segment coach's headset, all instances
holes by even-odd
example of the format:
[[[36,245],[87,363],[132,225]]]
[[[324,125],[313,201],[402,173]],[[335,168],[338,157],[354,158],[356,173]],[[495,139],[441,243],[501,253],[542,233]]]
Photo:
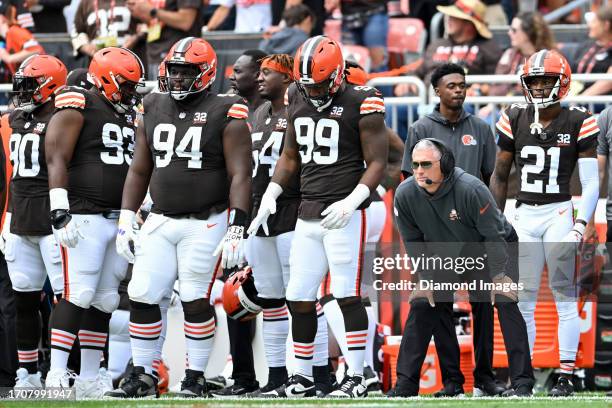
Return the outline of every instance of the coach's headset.
[[[441,141],[435,138],[426,138],[422,139],[419,139],[412,147],[410,151],[410,156],[412,157],[413,150],[415,149],[416,145],[423,141],[428,141],[432,143],[437,147],[441,154],[440,161],[440,168],[444,178],[442,182],[446,181],[453,172],[455,167],[455,160],[454,155],[450,149]],[[426,182],[428,184],[434,184],[433,180],[427,179]]]

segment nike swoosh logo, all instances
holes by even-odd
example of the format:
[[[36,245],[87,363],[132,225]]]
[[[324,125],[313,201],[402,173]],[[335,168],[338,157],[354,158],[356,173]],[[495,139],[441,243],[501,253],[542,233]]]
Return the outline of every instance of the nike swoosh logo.
[[[218,224],[216,223],[212,224],[207,224],[207,228],[210,228],[208,229],[212,228]]]
[[[489,207],[490,205],[490,203],[487,203],[484,207],[479,210],[480,214],[481,215],[485,213]]]
[[[559,210],[558,214],[561,215],[565,213],[565,211],[566,213],[568,209],[567,208],[563,210]]]

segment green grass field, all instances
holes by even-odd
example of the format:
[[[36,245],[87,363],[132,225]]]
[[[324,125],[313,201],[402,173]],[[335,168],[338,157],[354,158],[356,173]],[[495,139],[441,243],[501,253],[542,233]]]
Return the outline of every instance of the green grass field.
[[[436,399],[429,397],[424,397],[405,399],[390,399],[374,397],[359,400],[315,399],[291,400],[271,400],[253,399],[223,400],[201,399],[197,400],[185,399],[176,399],[168,397],[155,400],[94,401],[16,401],[0,400],[0,408],[20,408],[24,407],[49,408],[62,408],[66,407],[93,408],[119,407],[123,408],[184,407],[196,408],[253,407],[321,407],[341,408],[345,407],[384,408],[406,407],[415,408],[466,408],[470,407],[493,408],[529,407],[538,408],[612,408],[612,398],[606,398],[604,393],[582,393],[577,396],[570,398],[557,399],[541,396],[536,396],[532,398],[516,399],[488,398]]]

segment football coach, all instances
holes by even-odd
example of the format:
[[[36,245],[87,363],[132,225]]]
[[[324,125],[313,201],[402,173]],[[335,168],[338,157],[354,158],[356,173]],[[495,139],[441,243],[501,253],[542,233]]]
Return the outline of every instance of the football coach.
[[[504,396],[531,396],[534,382],[525,323],[516,304],[518,296],[517,235],[498,208],[487,186],[477,178],[456,167],[453,153],[439,139],[427,138],[415,143],[411,153],[413,176],[404,181],[397,189],[394,206],[398,227],[408,254],[414,256],[420,255],[439,256],[439,249],[450,245],[462,255],[480,253],[485,260],[481,269],[474,267],[464,273],[461,278],[468,283],[474,282],[480,286],[486,284],[495,286],[480,301],[493,302],[497,309],[510,367],[511,388],[504,392]],[[431,283],[448,281],[449,276],[442,271],[420,268],[417,283],[409,298],[411,306],[403,334],[397,366],[397,384],[388,396],[418,396],[421,369],[430,340],[434,335],[437,349],[444,350],[448,361],[441,362],[450,378],[461,376],[459,366],[460,353],[452,318],[453,307],[452,298],[447,291],[433,291]]]

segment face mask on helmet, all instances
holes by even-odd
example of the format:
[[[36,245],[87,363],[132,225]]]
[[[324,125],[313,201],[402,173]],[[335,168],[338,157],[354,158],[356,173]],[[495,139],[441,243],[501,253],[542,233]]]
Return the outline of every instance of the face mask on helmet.
[[[322,110],[328,107],[331,103],[336,90],[334,90],[334,81],[337,75],[337,72],[333,72],[327,80],[317,83],[309,83],[302,79],[298,80],[298,89],[305,99],[314,107],[319,110]]]
[[[19,75],[17,72],[13,79],[13,86],[11,94],[12,101],[16,107],[29,112],[36,108],[40,104],[34,101],[34,96],[38,89],[39,85],[37,78]]]
[[[557,75],[533,75],[529,76],[522,76],[521,78],[526,99],[529,104],[537,104],[538,107],[545,108],[559,102],[560,83],[560,77]]]
[[[201,79],[202,71],[197,65],[193,64],[167,62],[166,65],[166,83],[165,87],[167,90],[175,100],[182,100],[193,94],[203,91],[205,89],[198,89],[198,84]]]
[[[119,96],[120,100],[116,103],[125,113],[140,103],[142,99],[142,95],[138,93],[138,88],[142,87],[145,85],[139,82],[138,83],[128,80],[123,79],[121,76],[117,76],[117,79],[119,91]]]

